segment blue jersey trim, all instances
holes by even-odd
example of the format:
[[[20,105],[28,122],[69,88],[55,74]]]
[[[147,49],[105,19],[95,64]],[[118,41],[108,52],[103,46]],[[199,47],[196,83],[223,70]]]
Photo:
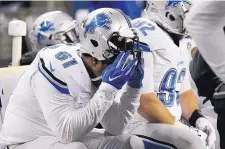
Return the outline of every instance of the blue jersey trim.
[[[58,91],[64,94],[66,94],[70,95],[69,89],[66,87],[62,87],[58,85],[58,82],[54,82],[54,80],[52,77],[51,79],[48,77],[49,75],[48,76],[46,71],[45,73],[43,68],[42,70],[40,65],[39,63],[38,68],[39,72],[54,86]]]

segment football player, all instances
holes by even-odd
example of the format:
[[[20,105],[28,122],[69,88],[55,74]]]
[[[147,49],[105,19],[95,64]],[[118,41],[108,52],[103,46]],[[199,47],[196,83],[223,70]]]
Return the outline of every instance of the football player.
[[[0,135],[0,147],[7,147],[15,149],[81,149],[85,148],[92,149],[132,149],[130,141],[131,135],[121,135],[135,111],[136,111],[140,96],[143,76],[143,70],[140,62],[139,53],[134,51],[134,45],[138,44],[137,36],[131,28],[131,22],[125,15],[116,9],[107,8],[103,8],[91,12],[81,24],[80,33],[81,37],[80,44],[59,44],[52,46],[43,48],[37,55],[33,62],[21,77],[10,99],[6,112],[3,126]],[[110,136],[106,137],[101,133],[95,132],[91,132],[100,121],[108,133],[115,132],[114,134],[119,136]],[[125,85],[126,88],[119,102],[114,102],[117,92]],[[93,83],[93,81],[102,79],[102,84]],[[115,121],[120,122],[115,125],[109,125]],[[135,136],[135,140],[139,139]],[[140,149],[138,147],[133,149]]]
[[[166,148],[193,149],[213,148],[216,137],[214,128],[211,124],[201,113],[197,104],[195,95],[190,86],[189,75],[189,65],[188,48],[192,49],[190,42],[192,42],[190,38],[185,38],[185,29],[183,25],[183,21],[189,9],[191,2],[187,1],[182,1],[162,0],[160,1],[148,1],[146,11],[148,18],[139,18],[132,21],[133,26],[137,31],[140,41],[147,44],[138,45],[145,51],[150,50],[151,52],[147,53],[143,53],[145,76],[143,82],[143,93],[140,100],[140,106],[138,109],[138,113],[133,120],[132,124],[128,127],[128,131],[143,138],[145,146],[151,146],[154,148],[152,144],[145,143],[147,142],[155,142],[155,145],[160,144]],[[188,122],[189,122],[189,126],[182,123],[182,118]]]
[[[215,73],[223,81],[225,81],[225,50],[223,50],[225,46],[225,42],[224,29],[225,24],[224,20],[225,16],[225,2],[223,1],[214,1],[210,0],[208,1],[201,1],[195,4],[191,10],[185,21],[185,25],[188,31],[195,41],[198,47],[200,52],[207,63]]]
[[[42,14],[32,23],[28,30],[28,36],[31,46],[31,51],[24,54],[21,59],[21,65],[27,65],[31,63],[34,59],[38,51],[44,47],[49,46],[56,44],[63,43],[75,43],[79,42],[78,31],[78,23],[70,16],[66,13],[61,11],[53,11]]]

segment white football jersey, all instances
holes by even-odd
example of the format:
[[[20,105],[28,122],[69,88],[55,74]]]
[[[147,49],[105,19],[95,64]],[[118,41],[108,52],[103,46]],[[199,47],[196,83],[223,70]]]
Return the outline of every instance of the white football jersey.
[[[59,135],[58,128],[56,127],[65,127],[58,122],[58,126],[53,126],[56,125],[51,123],[55,121],[53,118],[55,114],[60,118],[63,112],[68,112],[69,108],[67,107],[69,104],[75,109],[79,108],[89,101],[93,94],[89,77],[80,57],[77,54],[77,50],[80,46],[69,46],[61,44],[42,49],[37,55],[34,61],[20,78],[18,84],[9,100],[2,129],[0,133],[0,148],[7,145],[23,143],[33,140],[41,136],[52,136]],[[64,108],[64,111],[60,113],[54,113],[61,109]],[[73,80],[77,77],[76,81]]]
[[[141,89],[134,89],[128,86],[127,87],[119,102],[113,102],[116,96],[118,91],[116,88],[106,83],[102,82],[98,89],[93,84],[78,51],[80,47],[79,44],[75,45],[60,44],[49,47],[43,48],[37,55],[33,62],[19,80],[18,84],[10,98],[6,111],[2,129],[0,133],[0,149],[8,145],[25,143],[36,139],[42,136],[53,136],[58,138],[62,143],[66,143],[81,140],[101,121],[102,124],[107,132],[117,135],[122,133],[123,129],[129,121],[137,106],[141,93]]]
[[[145,74],[143,82],[143,92],[145,93],[152,92],[156,93],[158,97],[161,101],[168,109],[174,117],[179,120],[182,112],[181,107],[179,101],[179,94],[189,89],[190,89],[189,76],[189,62],[188,49],[192,49],[191,43],[191,39],[185,39],[182,41],[180,41],[179,47],[173,42],[172,38],[155,23],[149,19],[143,18],[139,18],[132,21],[134,27],[138,33],[140,42],[146,43],[149,47],[150,52],[144,52],[143,56],[144,60],[144,64]],[[140,45],[141,49],[142,48],[147,46]]]

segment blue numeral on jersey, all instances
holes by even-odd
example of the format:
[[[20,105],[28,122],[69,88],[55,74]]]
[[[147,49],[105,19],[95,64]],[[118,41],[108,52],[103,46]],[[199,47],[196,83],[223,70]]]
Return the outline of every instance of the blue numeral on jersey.
[[[66,59],[72,58],[71,60],[66,62],[62,64],[64,68],[67,68],[78,63],[77,62],[74,58],[71,57],[73,56],[69,53],[64,51],[62,51],[60,52],[55,55],[56,59],[60,60],[61,61],[68,60]]]
[[[165,106],[172,106],[175,98],[176,98],[176,94],[175,90],[176,84],[177,74],[177,70],[175,69],[171,69],[167,71],[162,80],[159,88],[158,98],[160,99]]]
[[[61,51],[63,52],[60,52],[55,55],[56,59],[57,59],[61,61],[63,61],[67,59],[72,57],[72,55],[67,52]]]
[[[174,103],[175,100],[179,105],[179,91],[176,90],[176,87],[177,83],[182,83],[186,74],[186,70],[184,67],[179,74],[179,76],[177,70],[173,68],[172,68],[166,72],[163,78],[159,87],[159,93],[157,95],[158,97],[161,101],[166,107],[171,107]]]
[[[67,62],[63,63],[63,67],[66,68],[67,68],[78,63],[77,62],[73,57],[73,59]]]
[[[186,74],[186,68],[183,68],[180,73],[178,77],[178,83],[181,83],[183,81]]]
[[[177,83],[182,83],[186,74],[186,68],[183,68],[180,73],[178,77]],[[178,106],[179,103],[179,95],[177,95],[177,99],[176,100]]]
[[[140,29],[138,30],[142,32],[144,36],[147,36],[148,35],[146,31],[151,31],[155,30],[155,28],[152,24],[148,23],[145,21],[139,21],[141,20],[137,21],[133,23],[133,27],[138,29]]]

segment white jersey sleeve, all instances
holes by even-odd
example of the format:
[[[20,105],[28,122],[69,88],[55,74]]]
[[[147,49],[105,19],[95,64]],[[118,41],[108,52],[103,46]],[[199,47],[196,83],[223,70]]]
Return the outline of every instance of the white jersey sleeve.
[[[141,93],[141,89],[132,88],[127,85],[123,87],[123,89],[119,92],[121,93],[122,91],[122,96],[120,95],[118,95],[116,100],[114,100],[113,104],[108,111],[107,111],[102,120],[101,123],[104,129],[109,133],[113,135],[119,135],[125,133],[126,133],[126,128],[129,124],[135,112],[136,112],[139,105],[139,101]]]
[[[193,38],[197,45],[201,54],[208,64],[217,75],[224,81],[225,81],[225,49],[224,51],[225,43],[225,37],[223,27],[224,29],[225,19],[225,2],[223,1],[203,1],[199,3],[196,3],[192,8],[190,12],[189,12],[185,21],[185,25],[188,31]]]
[[[184,64],[185,69],[186,69],[182,84],[181,85],[180,94],[181,94],[186,91],[190,89],[191,89],[190,79],[191,75],[190,76],[189,66],[191,59],[191,53],[190,53],[192,49],[196,47],[196,45],[194,41],[193,41],[191,37],[189,37],[189,36],[185,38],[180,41],[180,45],[182,50],[181,50],[183,58]]]
[[[144,72],[145,72],[144,76],[143,81],[142,80],[143,86],[142,93],[149,93],[154,92],[154,88],[155,82],[154,84],[155,62],[155,58],[153,52],[157,51],[158,50],[163,49],[163,46],[161,46],[161,42],[158,37],[162,32],[153,21],[150,20],[145,18],[138,18],[133,20],[132,21],[133,27],[134,27],[138,34],[140,42],[139,47],[141,50],[142,48],[144,52],[141,54],[143,54],[144,64]]]
[[[139,44],[139,49],[141,49],[146,52],[150,52],[158,50],[163,49],[165,48],[163,44],[161,44],[161,40],[162,40],[159,36],[164,33],[157,25],[156,23],[148,19],[144,18],[138,18],[133,20],[132,19],[132,24],[136,31],[137,31],[139,38],[140,43]],[[149,40],[150,39],[152,40]]]
[[[143,54],[144,62],[144,74],[145,72],[144,77],[142,83],[143,83],[143,87],[142,92],[143,94],[148,93],[150,93],[154,92],[154,61],[153,54],[151,52],[147,52]]]
[[[57,49],[51,50],[54,52],[45,52],[51,49],[46,49],[46,51],[41,51],[39,54],[40,61],[38,67],[38,72],[33,75],[32,80],[32,86],[34,93],[37,98],[38,102],[49,127],[58,138],[61,142],[65,143],[77,141],[81,139],[95,127],[100,121],[103,117],[112,104],[117,92],[117,89],[105,83],[101,84],[98,90],[93,96],[88,93],[90,88],[90,80],[80,57],[76,53],[76,49],[73,47],[69,48],[65,47],[66,48],[61,47],[58,51]],[[66,63],[71,60],[73,62]],[[42,87],[45,86],[45,89]]]
[[[85,78],[88,78],[88,75],[81,59],[78,55],[77,52],[79,46],[70,46],[62,44],[57,44],[59,45],[52,46],[44,49],[38,53],[39,60],[38,67],[39,72],[49,81],[53,87],[61,93],[70,95],[76,98],[78,97],[80,92],[84,87],[85,86],[89,86],[90,82],[82,80]]]
[[[182,47],[186,50],[187,48],[187,53],[188,57],[185,58],[189,58],[188,61],[190,62],[192,59],[192,54],[191,54],[193,49],[198,47],[196,45],[196,44],[192,38],[193,37],[188,36],[186,37],[180,41],[180,45],[181,44],[185,45]]]
[[[181,85],[180,93],[178,94],[181,94],[186,91],[191,89],[190,79],[189,76],[190,78],[190,73],[188,67],[186,70],[186,74],[183,81]]]

